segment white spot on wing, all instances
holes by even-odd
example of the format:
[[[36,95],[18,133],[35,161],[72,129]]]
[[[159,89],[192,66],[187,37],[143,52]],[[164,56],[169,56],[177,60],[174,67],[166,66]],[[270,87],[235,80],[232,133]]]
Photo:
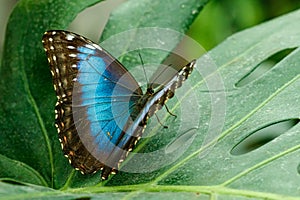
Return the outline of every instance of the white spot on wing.
[[[73,46],[67,46],[68,49],[75,49],[75,47]]]
[[[75,58],[76,56],[76,54],[69,54],[69,57],[71,57]]]
[[[90,49],[94,49],[92,50],[96,49],[93,45],[87,44],[84,46]]]
[[[74,35],[68,34],[66,37],[67,40],[71,41],[76,37]]]
[[[102,51],[103,50],[99,45],[93,44],[92,45],[93,47]]]

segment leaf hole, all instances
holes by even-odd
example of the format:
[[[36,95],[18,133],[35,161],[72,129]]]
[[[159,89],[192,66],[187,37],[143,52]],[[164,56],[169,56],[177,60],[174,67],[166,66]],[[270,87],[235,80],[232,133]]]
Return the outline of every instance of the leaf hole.
[[[290,49],[285,49],[274,54],[260,63],[254,68],[250,71],[235,84],[236,87],[242,87],[248,84],[257,79],[268,71],[272,68],[279,62],[287,56],[294,50],[297,48],[292,48]]]
[[[286,120],[270,124],[255,131],[250,134],[236,145],[232,148],[231,153],[233,155],[241,155],[255,150],[259,148],[273,140],[293,127],[300,121],[299,119],[288,119],[290,120]]]
[[[75,200],[90,200],[92,198],[90,197],[77,197],[79,198],[75,198]]]
[[[300,162],[297,167],[297,171],[299,175],[300,173]]]

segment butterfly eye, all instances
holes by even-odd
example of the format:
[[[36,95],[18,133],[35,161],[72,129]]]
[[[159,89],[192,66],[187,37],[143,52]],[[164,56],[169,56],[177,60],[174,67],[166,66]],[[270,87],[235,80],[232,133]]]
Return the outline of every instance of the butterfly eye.
[[[154,94],[154,92],[153,88],[147,88],[147,93],[150,94]]]

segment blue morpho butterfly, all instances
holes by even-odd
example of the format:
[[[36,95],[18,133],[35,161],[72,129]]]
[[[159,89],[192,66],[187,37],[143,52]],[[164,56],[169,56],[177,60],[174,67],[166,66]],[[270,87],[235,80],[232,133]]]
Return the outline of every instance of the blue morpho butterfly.
[[[173,97],[175,89],[181,86],[182,82],[187,79],[194,67],[195,61],[191,62],[178,71],[163,85],[154,86],[154,84],[149,84],[145,95],[136,81],[123,65],[98,45],[91,41],[77,34],[65,31],[57,30],[45,32],[42,40],[48,59],[53,79],[54,88],[58,99],[55,109],[56,117],[55,123],[58,130],[59,137],[64,154],[68,158],[70,163],[75,169],[80,170],[83,174],[94,173],[99,170],[102,170],[102,179],[106,180],[109,174],[117,172],[119,165],[133,148],[137,142],[145,128],[149,117],[155,114],[156,111],[162,108],[167,100]]]

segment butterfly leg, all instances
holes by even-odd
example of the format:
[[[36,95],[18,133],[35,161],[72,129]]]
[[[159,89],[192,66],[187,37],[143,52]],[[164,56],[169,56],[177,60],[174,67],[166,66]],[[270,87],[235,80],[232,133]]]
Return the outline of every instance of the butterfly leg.
[[[168,113],[172,116],[176,118],[177,118],[177,115],[176,115],[171,112],[170,111],[167,105],[166,104],[164,105]]]
[[[162,127],[163,125],[163,128],[167,129],[169,127],[163,124],[162,123],[158,117],[156,113],[155,115],[157,119],[157,120]]]

